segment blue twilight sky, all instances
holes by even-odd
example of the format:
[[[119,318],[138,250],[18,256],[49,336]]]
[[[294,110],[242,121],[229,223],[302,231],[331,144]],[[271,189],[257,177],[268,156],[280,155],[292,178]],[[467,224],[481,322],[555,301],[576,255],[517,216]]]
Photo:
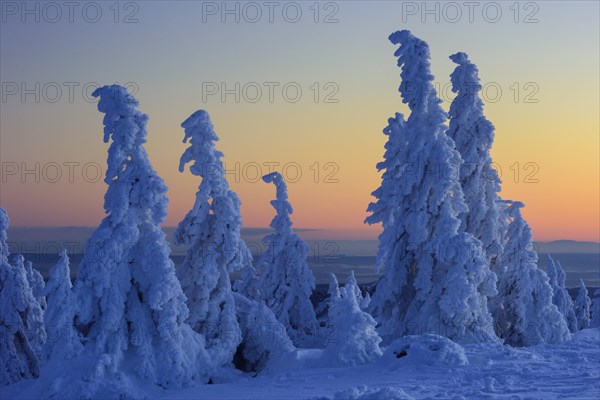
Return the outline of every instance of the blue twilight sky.
[[[244,166],[274,162],[299,164],[303,178],[289,186],[296,212],[293,219],[298,227],[342,230],[373,238],[378,230],[362,225],[371,191],[377,187],[380,178],[374,166],[381,159],[385,137],[380,132],[394,111],[407,111],[398,96],[399,73],[387,35],[397,29],[409,29],[431,44],[433,73],[443,88],[453,67],[448,55],[464,50],[479,67],[482,80],[490,90],[485,112],[497,128],[493,157],[503,172],[503,197],[524,200],[526,217],[533,227],[537,240],[570,239],[599,241],[598,131],[599,9],[597,1],[476,2],[471,14],[466,2],[343,1],[335,2],[202,2],[198,1],[76,2],[71,16],[62,2],[2,2],[0,33],[0,79],[3,83],[0,116],[1,159],[4,164],[0,200],[16,226],[94,226],[102,217],[103,181],[88,181],[76,174],[72,182],[65,178],[65,163],[104,165],[106,147],[101,141],[101,117],[83,89],[97,83],[131,83],[143,111],[150,115],[148,150],[153,163],[170,188],[171,203],[167,225],[176,225],[191,205],[198,182],[193,176],[176,172],[184,135],[179,124],[196,109],[205,108],[211,113],[227,164]],[[232,176],[229,180],[242,199],[244,226],[265,227],[273,214],[267,201],[273,196],[271,188],[246,176]],[[255,81],[264,91],[259,101],[250,102],[253,92],[246,92],[238,103],[233,96],[206,95],[207,85],[224,83],[232,89],[237,81],[242,86]],[[63,177],[55,182],[5,170],[11,166],[33,169],[34,163],[63,165]],[[280,88],[291,82],[302,89],[302,98],[296,104],[286,100]],[[269,101],[264,82],[277,82],[273,102]],[[39,103],[31,93],[22,98],[22,87],[34,88],[39,84]],[[330,171],[336,178],[332,183],[323,181]],[[535,181],[523,182],[528,173],[535,174]],[[269,5],[273,6],[273,23],[269,22]],[[73,99],[69,99],[68,86],[73,86]],[[222,15],[225,8],[236,11],[232,14]],[[327,94],[337,103],[326,103]],[[259,9],[263,16],[253,23]]]

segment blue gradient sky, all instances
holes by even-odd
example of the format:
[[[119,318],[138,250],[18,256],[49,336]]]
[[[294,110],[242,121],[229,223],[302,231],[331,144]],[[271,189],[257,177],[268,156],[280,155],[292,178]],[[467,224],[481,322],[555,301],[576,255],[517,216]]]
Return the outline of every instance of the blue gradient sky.
[[[71,162],[104,164],[107,146],[102,143],[101,116],[80,90],[85,83],[135,82],[142,111],[150,114],[148,150],[153,163],[170,188],[169,225],[176,225],[191,206],[198,182],[192,175],[177,173],[178,159],[184,148],[180,123],[196,109],[205,108],[211,113],[227,164],[298,163],[303,178],[289,186],[297,227],[343,230],[350,237],[373,237],[378,229],[362,226],[371,191],[380,183],[375,165],[382,157],[385,138],[380,132],[395,111],[407,111],[398,96],[399,72],[387,36],[394,30],[407,28],[431,44],[433,73],[443,87],[454,67],[447,55],[464,50],[479,67],[482,80],[502,88],[502,98],[486,104],[486,113],[497,128],[493,156],[502,171],[504,197],[526,202],[524,213],[533,227],[537,240],[570,239],[599,241],[599,51],[598,2],[536,2],[538,23],[523,23],[523,19],[534,10],[519,2],[519,23],[514,22],[513,2],[499,2],[503,15],[497,23],[487,22],[482,13],[484,2],[475,11],[473,24],[462,6],[463,18],[454,24],[444,20],[443,10],[438,24],[430,14],[423,23],[418,15],[403,15],[403,2],[364,1],[336,2],[338,23],[322,23],[323,16],[334,9],[320,2],[320,23],[313,23],[312,2],[300,2],[303,15],[298,23],[287,23],[276,10],[274,23],[269,23],[265,14],[260,22],[222,23],[218,15],[203,20],[203,2],[183,1],[137,1],[136,23],[122,24],[124,16],[135,8],[120,9],[119,23],[114,23],[113,2],[97,2],[104,13],[98,23],[88,23],[76,9],[73,24],[65,14],[58,23],[35,22],[30,15],[25,22],[3,10],[0,32],[0,79],[3,85],[0,128],[2,161],[26,165]],[[96,225],[102,217],[103,181],[91,183],[76,175],[73,183],[64,177],[56,183],[16,175],[3,177],[0,200],[16,226]],[[292,105],[277,92],[273,103],[266,101],[235,103],[230,96],[224,104],[216,95],[202,102],[203,82],[281,82],[297,82],[303,90],[302,99]],[[268,201],[274,195],[271,186],[230,176],[230,182],[243,201],[244,226],[259,227],[267,226],[272,214]],[[40,102],[5,93],[7,83],[21,84],[78,82],[73,102],[68,101],[65,86],[60,100],[51,104],[43,94]],[[314,83],[335,82],[337,105],[313,101],[309,87]],[[325,163],[335,163],[337,183],[324,183]],[[525,83],[535,83],[537,103],[525,103]],[[517,81],[520,92],[516,103],[511,88]],[[537,183],[524,183],[524,177],[533,172]],[[318,162],[320,173],[315,182],[313,163]],[[520,175],[514,175],[516,161]]]

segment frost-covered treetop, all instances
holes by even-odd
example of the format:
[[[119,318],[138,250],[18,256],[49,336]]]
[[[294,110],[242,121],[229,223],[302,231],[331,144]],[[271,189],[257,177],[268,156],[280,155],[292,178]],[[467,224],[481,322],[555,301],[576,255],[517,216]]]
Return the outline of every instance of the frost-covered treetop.
[[[452,85],[453,91],[456,92],[466,89],[473,90],[472,95],[473,95],[482,89],[482,88],[478,74],[478,68],[469,59],[467,54],[463,52],[458,52],[448,57],[454,62],[459,65],[450,76]],[[480,103],[481,99],[479,99]]]
[[[127,213],[130,208],[151,208],[153,220],[158,223],[162,223],[166,216],[166,209],[168,201],[166,194],[167,189],[162,180],[153,169],[148,159],[147,154],[142,145],[146,142],[146,125],[149,117],[137,109],[138,102],[125,88],[118,85],[107,85],[95,90],[92,95],[100,98],[98,105],[98,110],[106,114],[103,119],[104,129],[104,141],[108,142],[112,137],[112,142],[108,151],[108,163],[105,180],[109,187],[105,197],[105,208],[107,213],[111,213],[111,220],[115,223],[121,220]],[[112,183],[122,183],[116,185]]]
[[[508,206],[506,210],[508,216],[513,219],[513,223],[509,225],[508,236],[510,238],[520,238],[520,240],[515,240],[514,243],[517,246],[529,246],[529,244],[533,242],[532,236],[532,232],[530,227],[523,217],[521,212],[521,208],[525,207],[525,204],[519,201],[507,201]],[[521,249],[527,253],[526,257],[528,261],[537,262],[538,258],[537,253],[531,248]]]
[[[398,66],[402,68],[401,77],[402,82],[399,89],[404,103],[408,104],[411,110],[428,106],[430,102],[437,104],[442,102],[435,94],[435,88],[433,84],[434,78],[430,71],[430,52],[428,44],[424,41],[416,37],[409,30],[395,31],[389,36],[389,40],[394,44],[400,44],[399,48],[394,54],[398,59]]]
[[[277,233],[282,233],[289,232],[292,226],[292,222],[289,216],[293,213],[293,209],[288,200],[287,186],[283,178],[279,172],[273,172],[262,177],[263,181],[267,183],[273,183],[276,187],[276,199],[269,202],[276,211],[277,215],[273,219],[270,225]]]
[[[215,149],[215,142],[219,140],[216,134],[208,113],[204,110],[199,110],[194,113],[181,124],[185,132],[183,143],[190,142],[190,146],[185,151],[180,158],[179,171],[183,173],[186,163],[194,162],[189,168],[193,175],[199,176],[208,181],[211,191],[225,191],[228,187],[228,183],[224,178],[225,172],[221,160],[223,153]]]
[[[9,254],[7,242],[7,230],[9,226],[9,220],[8,215],[5,209],[0,208],[0,263],[7,262]]]
[[[189,142],[189,147],[185,150],[180,159],[179,170],[183,172],[187,164],[191,163],[190,170],[192,174],[202,178],[193,208],[180,223],[175,234],[175,244],[187,244],[209,240],[222,247],[220,251],[224,259],[220,260],[230,272],[243,267],[251,262],[251,256],[245,244],[240,237],[242,222],[239,211],[241,203],[236,193],[230,190],[225,175],[225,170],[221,159],[224,154],[216,149],[215,142],[219,140],[208,113],[204,110],[197,110],[181,124],[185,133],[183,143]]]
[[[472,132],[463,128],[461,132],[449,132],[455,141],[457,148],[462,149],[462,155],[466,162],[472,162],[482,159],[486,162],[491,163],[489,152],[494,140],[494,126],[488,119],[483,116],[483,102],[478,95],[482,88],[476,65],[469,61],[467,54],[460,52],[450,56],[451,60],[459,66],[451,73],[452,91],[458,94],[450,107],[449,114],[458,124],[468,126],[475,124],[477,136],[475,141]],[[485,178],[493,179],[492,176]],[[498,181],[497,177],[493,176]]]

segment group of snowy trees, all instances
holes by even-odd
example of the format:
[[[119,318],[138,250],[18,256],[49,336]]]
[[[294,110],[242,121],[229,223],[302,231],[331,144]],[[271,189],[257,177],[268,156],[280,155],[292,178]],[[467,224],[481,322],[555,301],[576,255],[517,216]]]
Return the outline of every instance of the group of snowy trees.
[[[447,114],[440,106],[430,69],[429,45],[406,30],[392,33],[390,42],[401,45],[396,52],[402,83],[399,90],[410,111],[408,119],[398,112],[383,131],[388,137],[384,159],[376,168],[384,170],[381,185],[372,195],[378,200],[368,206],[367,224],[381,223],[384,229],[379,238],[378,266],[384,268],[384,276],[378,283],[369,309],[380,325],[379,330],[385,342],[409,334],[432,333],[441,334],[459,342],[491,342],[500,340],[515,346],[564,341],[575,331],[589,325],[590,303],[584,288],[574,309],[564,285],[564,272],[561,278],[554,269],[547,274],[537,267],[537,255],[533,248],[531,229],[521,214],[522,202],[500,199],[501,181],[493,167],[490,152],[494,137],[494,127],[484,115],[478,69],[463,52],[449,57],[457,66],[450,76],[455,97]]]
[[[372,296],[361,291],[352,272],[342,288],[332,273],[327,298],[314,309],[311,299],[316,283],[307,263],[308,245],[293,231],[287,186],[277,171],[262,178],[276,187],[272,232],[263,239],[268,248],[255,263],[241,235],[240,199],[228,186],[221,152],[216,149],[217,135],[207,112],[200,109],[183,122],[185,150],[178,165],[181,173],[189,163],[190,172],[201,179],[192,207],[175,231],[174,244],[188,246],[186,258],[177,269],[169,257],[169,246],[160,225],[166,219],[167,188],[152,166],[145,150],[147,116],[138,110],[138,101],[122,87],[116,85],[97,88],[98,108],[104,115],[104,142],[110,142],[106,175],[105,217],[88,242],[95,252],[84,254],[73,286],[67,252],[63,250],[47,281],[20,254],[10,264],[7,241],[8,215],[0,208],[0,351],[3,385],[40,376],[40,367],[53,360],[85,359],[93,379],[131,369],[140,377],[163,387],[212,382],[225,367],[257,372],[290,355],[297,347],[323,347],[322,364],[350,366],[370,362],[382,354],[379,345],[409,334],[438,333],[460,342],[504,342],[516,346],[563,341],[574,331],[599,324],[598,302],[591,304],[583,283],[575,304],[567,294],[563,268],[549,257],[548,274],[537,268],[531,231],[520,211],[524,204],[500,199],[500,180],[493,168],[490,153],[495,129],[483,114],[478,71],[463,52],[450,57],[458,65],[451,76],[455,97],[448,115],[440,105],[431,76],[428,44],[404,30],[390,35],[402,71],[400,93],[411,112],[407,120],[400,112],[388,120],[385,159],[377,167],[384,171],[381,186],[373,194],[377,201],[369,205],[367,223],[382,223],[377,263],[385,271]],[[230,275],[238,270],[241,278],[232,284]]]
[[[210,382],[224,368],[235,366],[244,370],[258,371],[268,367],[269,362],[293,353],[297,346],[312,346],[319,341],[319,325],[310,299],[316,283],[307,263],[308,246],[292,229],[291,214],[286,185],[279,173],[267,174],[262,180],[276,185],[276,199],[271,202],[276,212],[271,225],[273,232],[264,238],[268,248],[254,267],[251,254],[241,237],[240,200],[227,184],[221,153],[214,147],[218,138],[207,113],[200,109],[182,123],[189,146],[180,158],[180,172],[190,163],[190,172],[202,179],[193,205],[175,232],[174,244],[188,246],[187,256],[176,272],[165,236],[160,227],[166,216],[167,188],[150,163],[145,149],[147,116],[139,111],[137,100],[122,87],[114,85],[100,88],[93,94],[99,98],[98,108],[104,115],[104,142],[110,142],[105,182],[108,186],[104,205],[107,215],[89,240],[88,247],[96,251],[84,254],[74,286],[71,282],[68,254],[62,250],[46,284],[36,269],[20,255],[9,265],[7,239],[8,215],[0,208],[1,256],[1,307],[2,385],[39,376],[40,366],[52,360],[72,360],[82,357],[91,368],[91,379],[131,368],[141,377],[163,387],[180,387],[196,382]],[[374,320],[358,306],[365,301],[353,278],[332,307],[330,326],[347,327],[346,313],[352,315],[354,330],[337,329],[345,335],[328,347],[327,354],[345,364],[365,362],[380,354]],[[242,277],[232,290],[230,273],[242,270]]]

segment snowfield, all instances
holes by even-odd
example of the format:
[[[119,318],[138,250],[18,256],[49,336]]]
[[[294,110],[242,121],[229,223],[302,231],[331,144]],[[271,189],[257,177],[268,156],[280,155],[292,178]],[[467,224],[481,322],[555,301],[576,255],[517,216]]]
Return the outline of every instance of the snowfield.
[[[67,377],[57,378],[66,372],[56,365],[45,365],[41,375],[47,377],[37,380],[26,380],[2,389],[2,399],[73,398],[64,396],[73,388],[87,385],[94,398],[116,398],[125,393],[125,398],[239,400],[329,399],[333,400],[368,399],[386,400],[411,399],[600,399],[600,330],[595,328],[577,332],[572,340],[556,345],[541,345],[524,348],[515,348],[499,345],[459,345],[439,336],[429,335],[405,338],[392,343],[380,358],[371,364],[345,368],[324,368],[318,366],[321,350],[297,350],[294,359],[285,360],[271,373],[255,377],[235,371],[230,377],[221,379],[231,381],[177,390],[162,390],[148,382],[124,377],[120,389],[109,382],[72,382]],[[402,347],[407,354],[399,357],[395,355]]]

